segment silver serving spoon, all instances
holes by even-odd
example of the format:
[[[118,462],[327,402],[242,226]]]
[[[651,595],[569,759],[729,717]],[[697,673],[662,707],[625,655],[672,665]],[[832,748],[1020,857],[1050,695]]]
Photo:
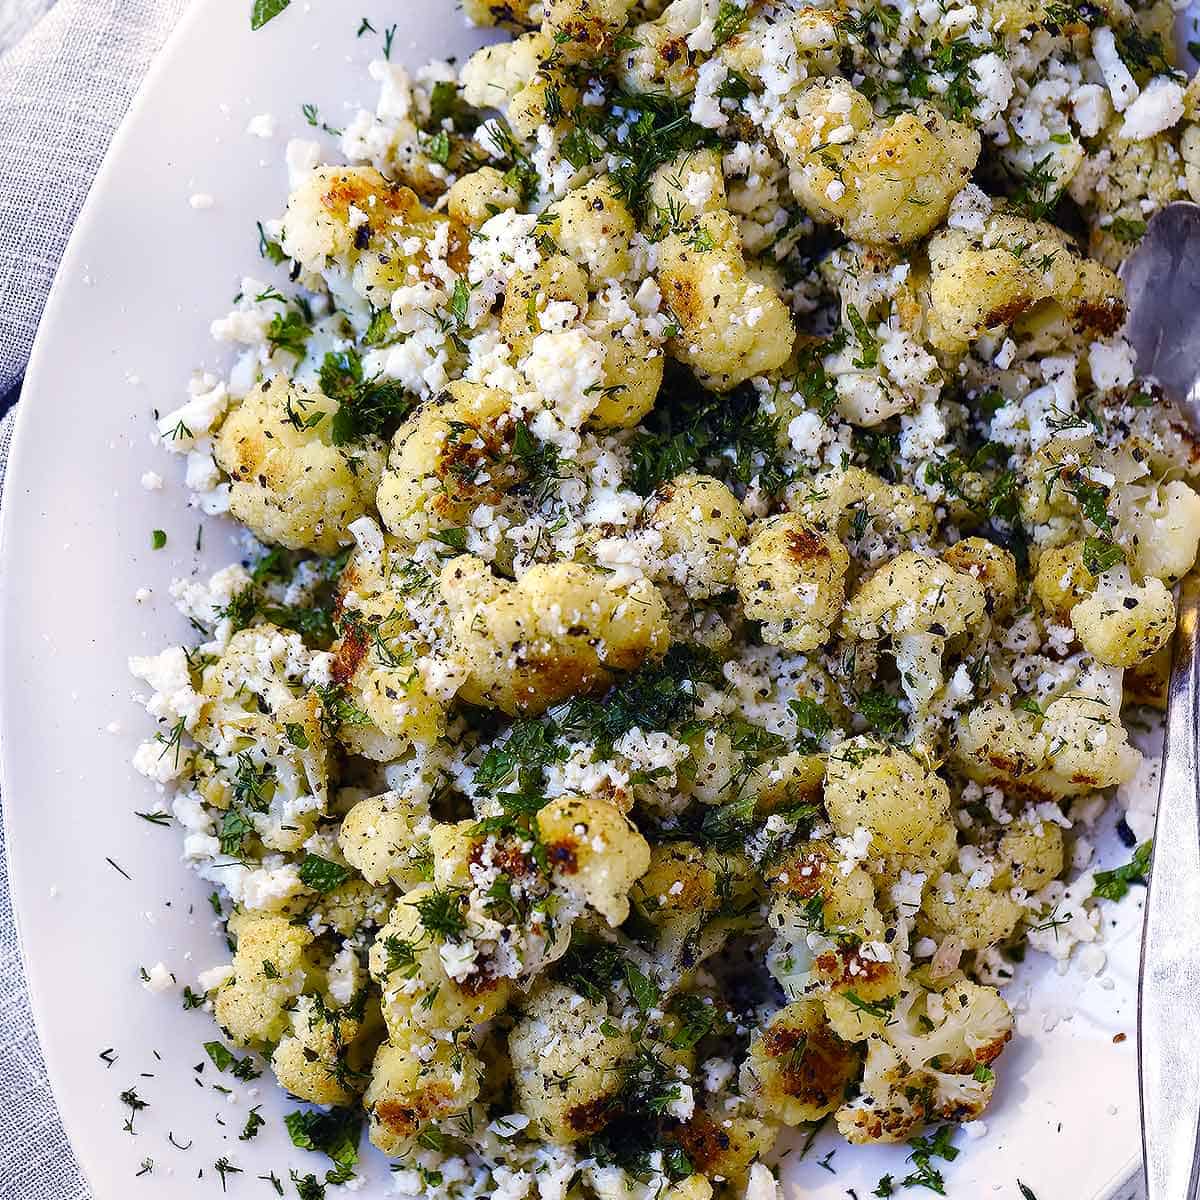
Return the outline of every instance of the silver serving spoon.
[[[1197,654],[1200,582],[1192,575],[1178,589],[1178,626],[1170,685],[1151,881],[1146,902],[1139,996],[1139,1063],[1143,1148],[1148,1200],[1193,1200],[1200,1187],[1200,778],[1197,759],[1197,719],[1200,714],[1200,658]],[[1144,239],[1122,268],[1129,308],[1128,336],[1136,352],[1139,373],[1154,376],[1196,429],[1200,432],[1200,205],[1177,201],[1157,213],[1149,223]]]

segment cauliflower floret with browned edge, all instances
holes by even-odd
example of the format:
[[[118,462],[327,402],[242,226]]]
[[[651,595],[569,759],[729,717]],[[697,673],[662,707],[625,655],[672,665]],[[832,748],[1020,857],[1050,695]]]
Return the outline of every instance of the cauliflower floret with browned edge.
[[[403,888],[411,887],[425,878],[429,867],[429,830],[432,824],[427,801],[400,793],[390,792],[359,801],[346,814],[338,831],[338,845],[346,859],[370,884],[377,885],[389,881]]]
[[[537,828],[554,878],[561,887],[590,905],[613,927],[620,925],[629,914],[629,890],[650,864],[650,847],[635,826],[613,805],[593,797],[565,795],[553,800],[539,811],[536,818]]]
[[[505,392],[462,380],[453,382],[442,397],[421,407],[397,430],[376,497],[381,519],[394,535],[416,543],[432,532],[463,526],[479,504],[496,504],[523,476],[509,453],[517,424],[510,415],[512,398]]]
[[[695,90],[699,56],[689,48],[688,39],[695,31],[700,8],[695,0],[672,0],[655,19],[639,23],[629,28],[626,42],[617,59],[617,68],[623,87],[634,94],[667,95],[683,99]]]
[[[996,700],[985,700],[960,716],[950,741],[955,762],[969,777],[980,783],[1001,783],[1009,794],[1037,799],[1080,795],[1130,781],[1136,771],[1141,755],[1129,745],[1128,736],[1111,704],[1102,697],[1073,692],[1048,703],[1041,715],[1022,709],[1013,709]]]
[[[495,576],[481,559],[461,555],[443,565],[441,585],[451,613],[451,634],[456,652],[469,673],[458,694],[469,702],[497,707],[508,713],[535,714],[577,693],[601,691],[615,680],[617,672],[631,671],[648,658],[659,659],[667,650],[670,640],[666,606],[656,587],[644,578],[623,589],[611,589],[603,572],[570,561],[532,567],[515,584]]]
[[[849,555],[841,540],[795,513],[786,513],[757,522],[735,572],[735,580],[747,618],[763,622],[762,634],[764,641],[798,651],[813,650],[827,641],[842,612]]]
[[[954,195],[968,182],[982,146],[978,134],[968,126],[945,118],[930,104],[885,120],[876,118],[868,99],[841,78],[813,84],[800,97],[795,118],[785,118],[777,125],[777,138],[790,166],[792,191],[814,218],[839,225],[852,239],[899,246],[923,237],[944,219]]]
[[[682,230],[669,234],[658,246],[658,281],[665,303],[678,323],[679,332],[668,345],[671,355],[693,368],[704,384],[726,392],[753,376],[778,369],[790,355],[795,334],[789,310],[772,288],[754,280],[747,268],[736,220],[724,211],[703,214]]]
[[[971,574],[960,572],[939,559],[911,551],[904,552],[869,577],[851,598],[846,609],[844,624],[850,637],[868,640],[890,637],[903,687],[915,711],[923,710],[943,687],[942,657],[947,641],[976,629],[987,611],[987,596],[981,583]]]
[[[721,917],[722,908],[735,914],[755,909],[755,891],[743,860],[731,854],[708,851],[690,842],[680,841],[651,847],[649,865],[633,885],[631,900],[638,919],[654,930],[643,942],[654,965],[653,976],[664,992],[673,992],[710,956],[719,951],[739,923],[736,915]]]
[[[309,954],[315,936],[306,926],[293,924],[288,917],[275,914],[235,913],[229,921],[229,932],[238,939],[230,979],[218,989],[213,999],[213,1012],[217,1021],[233,1040],[242,1046],[261,1048],[278,1041],[290,1024],[289,1010],[294,999],[304,991],[310,973],[315,969]]]
[[[227,416],[215,439],[214,457],[230,479],[230,512],[264,542],[330,555],[353,540],[348,525],[374,509],[374,492],[382,472],[383,452],[377,441],[355,447],[352,457],[332,443],[332,419],[338,405],[318,392],[306,392],[280,375],[253,388],[240,405]]]
[[[569,62],[582,62],[604,57],[612,51],[614,40],[625,26],[637,0],[544,0],[544,32],[553,38],[555,45]]]
[[[858,1095],[836,1111],[835,1118],[839,1132],[852,1144],[897,1143],[906,1141],[920,1130],[927,1117],[927,1096],[923,1078],[910,1071],[894,1046],[880,1036],[868,1038],[864,1071]]]
[[[852,836],[861,826],[871,833],[870,849],[873,854],[914,854],[931,843],[949,819],[950,797],[946,783],[905,750],[861,736],[842,742],[828,758],[825,788],[825,805],[834,828],[841,836]]]
[[[822,1119],[842,1103],[848,1087],[858,1073],[861,1061],[858,1052],[829,1028],[819,1000],[799,1000],[778,1011],[753,1040],[741,1071],[741,1091],[751,1098],[762,1115],[791,1126]]]
[[[483,1065],[475,1053],[461,1042],[429,1038],[418,1033],[410,1037],[396,1037],[380,1045],[371,1068],[371,1079],[362,1101],[370,1119],[369,1134],[371,1143],[390,1157],[401,1157],[413,1151],[423,1133],[434,1137],[440,1124],[465,1113],[479,1096]]]
[[[340,280],[348,274],[351,290],[377,310],[387,308],[396,289],[413,283],[415,277],[431,276],[431,263],[443,260],[455,271],[466,271],[467,232],[448,215],[425,208],[413,190],[392,184],[372,167],[324,166],[313,171],[290,195],[283,221],[282,248],[306,270],[318,275],[333,266],[339,270],[336,278],[332,272],[328,281],[341,295]]]
[[[1012,1037],[1013,1017],[1008,1005],[997,989],[961,979],[938,992],[913,988],[896,1004],[886,1035],[912,1069],[933,1068],[944,1072],[968,1073],[994,1062]]]
[[[1120,568],[1106,572],[1093,592],[1073,607],[1070,614],[1071,624],[1085,649],[1103,664],[1118,667],[1130,667],[1148,658],[1169,642],[1174,631],[1176,616],[1172,595],[1160,580],[1150,575],[1141,586],[1129,580],[1127,570]]]
[[[392,1040],[398,1040],[419,1029],[433,1031],[471,1026],[488,1020],[505,1007],[509,996],[509,981],[494,977],[471,959],[450,951],[441,953],[449,941],[454,949],[470,944],[447,937],[447,930],[460,927],[465,934],[465,893],[459,889],[443,889],[429,883],[419,883],[399,899],[370,950],[369,967],[373,979],[380,985],[383,1017]],[[448,972],[447,963],[454,968],[454,976]]]
[[[988,217],[982,233],[946,228],[929,239],[929,338],[936,349],[959,354],[986,331],[1004,329],[1042,304],[1053,304],[1081,330],[1096,334],[1112,334],[1121,327],[1125,314],[1122,282],[1102,264],[1079,256],[1067,235],[1051,224],[996,211]]]
[[[686,472],[662,486],[651,499],[645,524],[662,538],[657,553],[662,561],[664,575],[694,598],[704,598],[728,589],[733,584],[740,546],[747,537],[748,528],[738,500],[724,484],[710,476]]]
[[[635,1054],[631,1036],[610,1021],[606,1004],[580,996],[562,984],[548,983],[538,986],[523,1005],[523,1015],[509,1035],[508,1046],[512,1062],[515,1097],[518,1109],[530,1118],[541,1136],[559,1143],[576,1142],[599,1131],[616,1114],[618,1094],[624,1082],[624,1070]]]

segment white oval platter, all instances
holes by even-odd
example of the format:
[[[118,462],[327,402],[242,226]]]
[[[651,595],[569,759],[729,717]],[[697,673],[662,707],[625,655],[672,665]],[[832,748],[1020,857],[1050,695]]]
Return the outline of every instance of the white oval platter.
[[[298,0],[259,33],[249,31],[249,0],[198,0],[170,41],[115,143],[76,229],[48,306],[25,388],[4,496],[0,636],[3,796],[15,903],[40,1035],[66,1128],[97,1200],[188,1200],[220,1194],[270,1199],[272,1171],[293,1196],[290,1171],[324,1173],[325,1160],[291,1147],[278,1117],[294,1106],[264,1079],[246,1084],[217,1075],[201,1046],[216,1034],[208,1015],[181,1007],[181,988],[226,956],[202,884],[179,863],[179,834],[135,817],[160,805],[154,787],[129,767],[134,746],[148,733],[125,658],[183,640],[188,630],[166,594],[173,577],[209,572],[239,556],[229,526],[189,509],[180,464],[151,445],[152,411],[177,407],[193,367],[227,367],[208,335],[209,320],[225,311],[244,271],[260,271],[255,221],[279,213],[287,190],[282,151],[289,136],[314,136],[300,109],[311,102],[331,125],[376,98],[365,65],[381,53],[383,31],[396,24],[392,56],[410,66],[467,52],[483,40],[448,0]],[[946,1170],[948,1193],[963,1200],[1020,1200],[1018,1178],[1041,1200],[1098,1200],[1117,1195],[1138,1157],[1134,1027],[1139,899],[1106,911],[1108,967],[1098,978],[1056,973],[1048,959],[1032,954],[1009,997],[1021,1005],[1021,1035],[999,1063],[1001,1084],[982,1139],[957,1138],[964,1151]],[[906,1174],[905,1148],[855,1150],[830,1138],[784,1159],[788,1196],[868,1200],[882,1174]],[[159,995],[142,988],[138,970],[161,961],[175,974],[178,987]],[[386,1161],[369,1152],[360,1197],[390,1192]],[[252,116],[277,115],[280,131],[268,141],[245,133]],[[1106,816],[1099,854],[1110,863],[1125,859]],[[254,1104],[269,1123],[252,1142],[238,1137]],[[146,492],[138,481],[150,469],[167,479],[162,491]],[[148,1106],[134,1114],[119,1096],[131,1087]],[[151,550],[151,529],[167,532],[166,549]],[[214,1164],[223,1157],[232,1168],[222,1181]],[[363,17],[375,28],[356,36]]]

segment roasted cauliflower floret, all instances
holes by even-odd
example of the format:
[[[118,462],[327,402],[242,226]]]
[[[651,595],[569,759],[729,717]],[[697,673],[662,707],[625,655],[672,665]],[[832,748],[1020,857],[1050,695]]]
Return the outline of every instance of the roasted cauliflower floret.
[[[998,891],[984,885],[974,886],[966,876],[959,874],[945,874],[933,882],[924,899],[922,915],[927,920],[918,924],[936,939],[952,938],[968,950],[983,950],[1006,941],[1012,935],[1025,911],[1004,891]]]
[[[613,805],[592,797],[562,796],[553,800],[537,813],[537,827],[555,880],[568,892],[577,896],[599,912],[614,927],[620,925],[629,914],[629,890],[650,864],[650,848],[635,826]]]
[[[389,881],[402,888],[411,887],[426,877],[430,867],[428,856],[429,832],[432,824],[427,803],[390,792],[357,802],[345,816],[338,832],[338,844],[347,861],[370,883],[376,885]]]
[[[455,1029],[483,1022],[504,1008],[510,992],[507,980],[495,978],[477,964],[469,941],[460,941],[458,935],[468,936],[465,911],[466,899],[462,889],[444,889],[422,882],[401,897],[370,950],[369,972],[382,989],[383,1018],[393,1041],[416,1035],[413,1031]]]
[[[789,163],[792,192],[815,218],[840,225],[852,239],[897,246],[921,238],[943,220],[953,197],[969,179],[980,153],[980,136],[967,126],[945,118],[931,105],[921,105],[917,111],[882,120],[875,117],[869,100],[844,80],[836,79],[811,86],[799,97],[797,117],[780,120],[776,134]]]
[[[1008,1005],[996,989],[960,979],[941,991],[910,990],[896,1005],[885,1036],[900,1052],[911,1069],[933,1068],[948,1073],[968,1073],[994,1062],[1012,1036],[1013,1018]]]
[[[451,216],[463,226],[473,230],[477,229],[498,212],[519,208],[520,194],[496,167],[484,166],[469,174],[460,176],[447,192],[447,209]]]
[[[662,538],[658,550],[665,576],[695,599],[711,596],[729,588],[733,582],[740,547],[747,537],[747,524],[736,497],[724,484],[710,476],[687,472],[665,485],[653,496],[647,524]]]
[[[544,32],[551,36],[566,58],[572,61],[584,61],[604,56],[611,52],[613,40],[624,27],[637,0],[544,0]]]
[[[235,913],[229,924],[230,931],[237,939],[231,978],[218,989],[213,1000],[213,1010],[217,1021],[238,1045],[260,1048],[277,1042],[290,1025],[289,1008],[293,1000],[305,990],[307,978],[313,966],[308,952],[315,938],[306,925],[295,925],[286,917],[274,914]]]
[[[444,396],[418,410],[397,430],[376,497],[382,521],[394,535],[416,542],[432,531],[463,526],[478,504],[496,504],[522,477],[509,452],[517,424],[510,414],[512,399],[508,393],[464,381],[455,381]]]
[[[658,280],[665,302],[679,324],[679,334],[668,344],[671,355],[692,367],[708,386],[727,391],[753,376],[777,369],[789,358],[795,333],[787,307],[771,287],[755,281],[748,271],[735,218],[723,211],[702,215],[680,231],[669,234],[658,246]]]
[[[778,1012],[752,1042],[741,1072],[741,1087],[763,1116],[792,1126],[824,1118],[844,1101],[847,1089],[858,1072],[861,1060],[854,1047],[842,1041],[829,1027],[820,1003],[813,1000],[798,1000]]]
[[[635,1054],[631,1037],[610,1022],[606,1005],[582,997],[564,985],[551,983],[536,988],[524,1006],[524,1014],[507,1039],[512,1062],[515,1097],[520,1111],[529,1116],[542,1136],[560,1143],[578,1141],[599,1131],[615,1115],[617,1095],[623,1083],[625,1069]]]
[[[1084,563],[1084,540],[1076,540],[1064,544],[1045,548],[1039,555],[1033,581],[1034,593],[1048,614],[1061,626],[1069,626],[1071,609],[1093,591],[1097,580]]]
[[[987,218],[982,234],[946,228],[929,241],[929,334],[935,348],[950,353],[960,352],[987,330],[1007,327],[1044,302],[1051,302],[1082,330],[1103,334],[1114,333],[1124,321],[1123,287],[1115,275],[1095,261],[1079,257],[1066,234],[1051,224],[997,212]]]
[[[914,854],[931,844],[950,817],[950,796],[946,783],[905,751],[859,736],[841,743],[828,758],[824,801],[835,830],[843,836],[851,836],[861,827],[871,833],[871,851],[875,854]]]
[[[743,875],[743,864],[732,855],[717,855],[689,842],[675,842],[651,848],[650,864],[634,885],[631,896],[637,920],[654,929],[644,942],[655,963],[654,977],[665,992],[674,991],[706,959],[718,951],[739,923],[737,913],[756,907],[754,883]],[[734,915],[720,916],[723,908]]]
[[[581,314],[588,308],[588,277],[584,269],[566,254],[557,253],[545,258],[533,271],[514,274],[506,291],[500,318],[500,331],[512,348],[514,361],[528,354],[535,339],[543,332],[542,318],[550,304],[570,304]]]
[[[967,537],[947,549],[940,557],[956,571],[974,577],[983,588],[988,613],[996,617],[1005,617],[1011,612],[1018,592],[1018,578],[1016,562],[1011,552],[981,537]]]
[[[479,1095],[483,1064],[469,1048],[450,1040],[426,1039],[417,1034],[414,1039],[396,1038],[380,1045],[373,1062],[371,1078],[362,1102],[370,1117],[369,1136],[372,1144],[391,1157],[400,1157],[411,1152],[421,1134],[437,1128],[441,1122],[466,1112]]]
[[[253,388],[240,405],[224,421],[215,440],[215,459],[231,480],[230,512],[264,542],[330,555],[353,540],[347,526],[374,509],[374,494],[382,469],[382,451],[377,443],[355,448],[353,459],[331,443],[331,426],[338,405],[317,392],[305,392],[280,375]]]
[[[1071,623],[1084,647],[1101,662],[1115,667],[1131,667],[1150,657],[1169,641],[1175,627],[1175,606],[1171,594],[1160,580],[1151,576],[1140,586],[1133,583],[1102,580],[1096,590],[1071,609]]]
[[[1012,709],[995,700],[986,700],[960,716],[951,742],[955,760],[969,777],[981,783],[1001,783],[1009,793],[1034,798],[1074,796],[1130,781],[1141,758],[1109,703],[1104,698],[1072,692],[1048,704],[1041,715],[1021,709]]]
[[[630,247],[636,228],[632,214],[606,178],[600,177],[571,192],[546,210],[545,227],[559,247],[586,270],[597,285],[624,276],[630,270]]]
[[[628,30],[627,45],[621,52],[617,64],[622,84],[633,93],[665,94],[685,98],[696,86],[697,56],[689,47],[688,39],[694,32],[699,13],[695,0],[671,0],[656,19],[634,25]]]
[[[891,484],[862,468],[848,467],[819,475],[808,490],[798,491],[791,501],[792,508],[807,519],[822,526],[855,549],[856,555],[872,565],[901,551],[925,543],[932,535],[936,525],[933,507],[925,497],[906,484]]]
[[[844,622],[848,635],[862,640],[890,637],[905,693],[916,711],[925,708],[943,685],[942,658],[947,640],[972,632],[983,618],[987,608],[987,596],[983,586],[974,575],[959,571],[938,559],[910,551],[901,554],[865,580],[847,605]]]
[[[463,555],[444,564],[441,585],[451,612],[451,632],[458,654],[470,673],[458,694],[473,703],[495,706],[509,713],[540,713],[552,704],[581,692],[596,692],[611,684],[617,672],[633,670],[646,659],[662,657],[670,642],[665,603],[655,587],[643,579],[622,590],[609,589],[601,572],[572,562],[534,566],[516,584],[494,577],[483,560]]]
[[[279,1082],[288,1092],[307,1102],[323,1105],[347,1104],[361,1092],[370,1053],[370,1047],[359,1043],[364,1024],[360,1016],[346,1009],[328,1006],[320,996],[304,995],[299,998],[291,1012],[291,1027],[271,1056],[271,1066]]]
[[[864,1071],[858,1096],[837,1110],[835,1117],[839,1132],[850,1142],[856,1144],[904,1142],[917,1133],[926,1120],[928,1111],[924,1079],[909,1070],[895,1047],[879,1035],[868,1039]]]
[[[553,39],[540,29],[522,35],[510,41],[502,41],[481,48],[468,59],[459,75],[464,100],[473,107],[485,109],[504,109],[515,94],[537,75],[542,64],[553,52]]]
[[[827,641],[842,612],[849,555],[841,540],[795,513],[786,513],[757,522],[734,575],[747,618],[763,622],[763,640],[796,651],[813,650]]]
[[[467,237],[461,226],[449,216],[426,209],[411,189],[393,185],[372,167],[324,166],[315,170],[291,193],[285,214],[281,245],[304,269],[317,275],[334,265],[347,275],[352,289],[347,301],[356,295],[377,310],[388,307],[393,291],[429,274],[432,261],[443,259],[455,270],[465,267]],[[331,272],[330,284],[341,295],[340,278]]]
[[[727,209],[727,194],[720,154],[714,150],[700,149],[682,154],[657,168],[650,180],[649,207],[657,227],[667,230],[683,227],[703,214]]]
[[[1182,480],[1174,480],[1151,487],[1129,483],[1117,490],[1114,498],[1118,540],[1125,547],[1131,568],[1140,576],[1156,578],[1171,586],[1190,570],[1196,561],[1197,548],[1200,543],[1200,494]]]

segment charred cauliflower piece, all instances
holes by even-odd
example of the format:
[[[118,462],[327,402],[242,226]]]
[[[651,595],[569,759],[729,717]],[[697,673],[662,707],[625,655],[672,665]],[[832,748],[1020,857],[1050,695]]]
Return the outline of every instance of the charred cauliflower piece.
[[[222,424],[215,442],[215,459],[231,480],[230,511],[264,542],[330,555],[352,540],[348,525],[374,509],[374,494],[382,469],[382,451],[376,442],[348,454],[331,442],[331,425],[338,405],[317,392],[306,392],[280,376],[256,386]]]
[[[861,1058],[852,1046],[842,1041],[828,1026],[820,1002],[800,1000],[779,1010],[751,1044],[748,1057],[742,1068],[741,1090],[752,1098],[763,1116],[792,1126],[824,1118],[842,1103],[849,1086],[857,1075]]]
[[[532,567],[516,584],[494,577],[483,560],[463,555],[444,564],[441,587],[451,612],[451,633],[458,655],[470,674],[458,693],[470,702],[497,707],[508,713],[535,714],[574,694],[601,691],[615,680],[615,672],[631,671],[648,658],[660,658],[670,642],[665,603],[655,587],[643,579],[622,590],[610,589],[601,572],[572,562]]]
[[[789,312],[773,288],[756,281],[748,272],[736,221],[728,212],[712,212],[700,216],[681,231],[669,234],[658,246],[658,281],[665,301],[679,323],[679,334],[668,344],[671,355],[694,369],[703,382],[718,390],[729,390],[753,376],[775,370],[788,360],[795,334]]]
[[[561,1143],[576,1142],[600,1130],[615,1115],[617,1095],[623,1083],[623,1070],[635,1054],[632,1039],[609,1021],[607,1007],[575,993],[562,984],[546,984],[535,990],[524,1006],[524,1014],[509,1035],[508,1046],[513,1068],[515,1098],[521,1111],[532,1119],[542,1136]]]
[[[959,353],[986,331],[1006,328],[1043,303],[1053,304],[1082,331],[1109,335],[1121,327],[1125,314],[1122,284],[1112,272],[1093,260],[1081,258],[1072,247],[1068,236],[1051,224],[995,212],[986,221],[981,234],[949,228],[929,239],[929,334],[934,347],[948,353]]]
[[[816,219],[838,224],[850,237],[865,242],[900,246],[925,236],[945,218],[952,198],[969,179],[980,153],[980,136],[967,126],[944,118],[931,104],[886,120],[877,119],[867,98],[841,78],[810,86],[800,97],[797,117],[781,120],[776,133],[791,170],[791,187],[796,197]]]
[[[725,485],[710,476],[688,473],[677,477],[658,491],[652,499],[647,525],[662,537],[658,552],[663,560],[666,576],[692,597],[705,598],[729,588],[733,582],[740,547],[747,537],[747,524],[736,497]]]
[[[757,522],[734,576],[747,618],[763,622],[763,637],[766,642],[798,651],[813,650],[827,641],[842,612],[849,555],[840,540],[792,512]]]

